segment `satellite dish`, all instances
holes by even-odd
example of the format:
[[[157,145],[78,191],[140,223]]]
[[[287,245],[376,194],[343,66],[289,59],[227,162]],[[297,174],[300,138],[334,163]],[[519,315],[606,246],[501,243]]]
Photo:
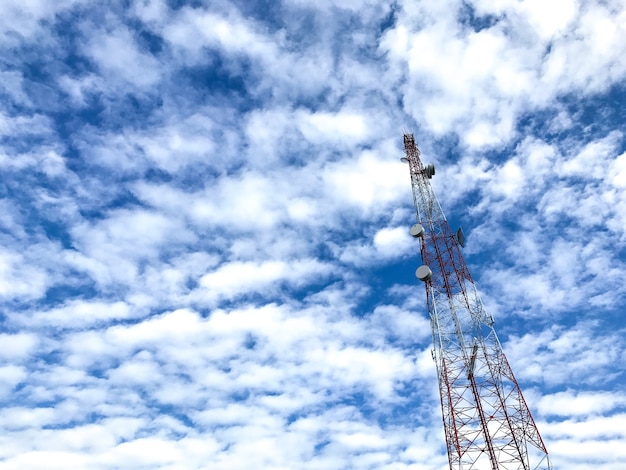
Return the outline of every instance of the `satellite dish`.
[[[464,248],[465,246],[465,236],[463,231],[461,227],[459,227],[457,231],[456,236],[458,242],[460,246]]]
[[[422,225],[418,223],[415,223],[410,229],[410,233],[413,238],[417,238],[422,237],[424,233],[424,229]]]
[[[401,159],[400,160],[405,163],[408,163],[409,160],[405,157],[401,157]]]
[[[430,180],[434,174],[435,176],[435,166],[432,164],[426,165],[425,172],[426,175]]]
[[[430,268],[425,265],[423,265],[418,268],[417,269],[415,273],[417,278],[424,282],[429,280],[432,276],[432,272]]]

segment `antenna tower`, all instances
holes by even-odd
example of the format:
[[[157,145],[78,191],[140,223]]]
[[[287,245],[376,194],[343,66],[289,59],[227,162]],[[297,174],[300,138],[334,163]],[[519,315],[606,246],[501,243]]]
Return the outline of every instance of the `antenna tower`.
[[[426,286],[427,305],[432,328],[433,346],[432,354],[437,370],[446,444],[450,470],[552,470],[548,453],[493,327],[494,319],[485,310],[460,249],[464,244],[463,231],[452,232],[429,181],[435,173],[434,165],[423,166],[413,134],[404,134],[405,160],[409,165],[417,222],[410,230],[412,237],[420,239],[422,264],[415,274]]]

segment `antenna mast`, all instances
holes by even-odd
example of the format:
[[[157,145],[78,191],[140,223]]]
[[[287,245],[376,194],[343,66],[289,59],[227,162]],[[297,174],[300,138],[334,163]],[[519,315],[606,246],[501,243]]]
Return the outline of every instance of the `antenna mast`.
[[[423,166],[413,134],[404,134],[405,160],[409,165],[417,222],[410,230],[412,237],[420,239],[422,264],[415,274],[426,286],[427,305],[432,328],[433,346],[432,353],[437,369],[446,444],[451,470],[552,470],[547,451],[493,327],[494,318],[486,313],[460,249],[464,244],[463,231],[453,234],[429,182],[436,172],[433,165]]]

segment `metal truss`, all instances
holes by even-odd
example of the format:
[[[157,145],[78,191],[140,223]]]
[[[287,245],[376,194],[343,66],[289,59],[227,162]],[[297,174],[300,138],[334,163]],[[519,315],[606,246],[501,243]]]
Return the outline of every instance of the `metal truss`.
[[[420,249],[423,264],[429,268],[424,276],[434,347],[432,353],[437,369],[446,444],[449,458],[450,470],[552,470],[548,453],[493,327],[493,318],[486,313],[460,249],[459,239],[452,231],[429,182],[436,171],[432,165],[424,167],[412,134],[404,134],[405,158],[409,164],[418,229],[412,229],[412,234],[420,239]]]

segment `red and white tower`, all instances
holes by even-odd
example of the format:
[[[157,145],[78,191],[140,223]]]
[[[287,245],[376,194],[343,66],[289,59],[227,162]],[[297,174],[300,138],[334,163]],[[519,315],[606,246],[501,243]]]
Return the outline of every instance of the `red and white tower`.
[[[464,244],[463,231],[452,232],[429,181],[435,173],[434,165],[423,166],[413,134],[404,134],[405,155],[409,165],[417,222],[410,230],[412,236],[420,239],[422,265],[416,270],[416,276],[425,283],[428,310],[431,322],[434,347],[432,353],[437,369],[446,444],[451,470],[551,470],[548,453],[493,327],[494,319],[485,310],[460,249]]]

